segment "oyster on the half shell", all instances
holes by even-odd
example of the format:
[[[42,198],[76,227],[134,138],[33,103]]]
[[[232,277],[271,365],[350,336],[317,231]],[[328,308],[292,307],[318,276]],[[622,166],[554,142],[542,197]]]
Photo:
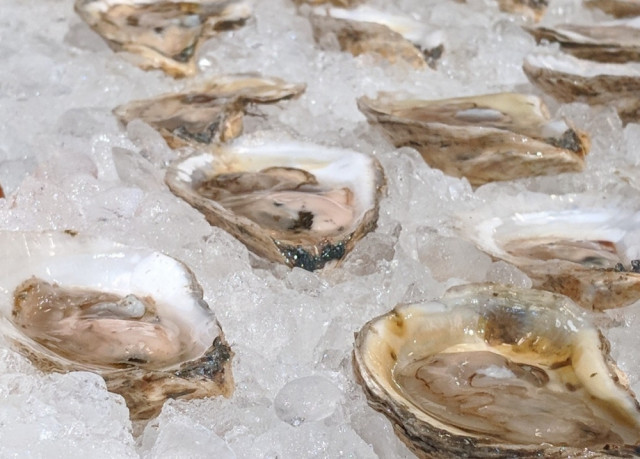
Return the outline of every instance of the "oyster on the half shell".
[[[321,41],[324,36],[332,34],[336,37],[341,49],[357,56],[364,53],[375,53],[392,63],[403,61],[417,68],[428,66],[434,67],[444,50],[442,31],[433,30],[424,24],[409,17],[388,14],[365,5],[353,9],[316,7],[309,17],[316,41]]]
[[[358,106],[370,123],[380,125],[396,147],[408,146],[417,149],[429,166],[443,170],[446,174],[458,177],[466,177],[472,185],[477,186],[494,180],[508,180],[521,177],[579,171],[584,168],[584,157],[589,149],[589,140],[586,134],[575,129],[563,120],[551,120],[547,108],[537,96],[512,93],[500,93],[487,95],[436,100],[401,99],[391,94],[381,94],[374,100],[364,97],[358,99]]]
[[[589,7],[602,9],[601,10],[616,17],[623,17],[640,16],[640,0],[588,0],[584,3]]]
[[[140,119],[156,129],[163,137],[171,148],[179,148],[189,145],[199,148],[219,142],[226,142],[240,135],[243,129],[243,119],[247,106],[251,104],[267,104],[298,97],[305,89],[305,84],[291,84],[280,79],[249,74],[218,76],[195,88],[184,92],[163,95],[152,99],[135,101],[119,106],[113,112],[125,125],[135,119]]]
[[[438,301],[397,306],[394,310],[367,323],[356,336],[354,355],[355,371],[372,407],[386,415],[393,422],[396,432],[420,458],[446,458],[459,457],[492,458],[548,457],[559,458],[592,457],[636,457],[640,447],[640,407],[623,374],[610,357],[608,342],[567,297],[543,291],[510,288],[489,284],[454,286]]]
[[[2,232],[0,239],[0,331],[42,371],[89,371],[102,375],[109,390],[123,396],[134,420],[151,418],[159,412],[165,400],[172,398],[189,399],[220,395],[230,396],[234,386],[231,371],[231,351],[213,313],[203,299],[202,290],[191,271],[182,263],[170,257],[148,249],[129,247],[100,238],[90,238],[69,231],[44,233]]]
[[[605,202],[601,196],[579,195],[551,196],[535,194],[529,194],[519,197],[506,197],[459,216],[459,231],[461,236],[474,242],[478,248],[497,258],[515,265],[530,277],[535,287],[566,295],[586,309],[601,310],[625,306],[640,299],[640,265],[631,258],[639,254],[627,255],[626,247],[635,245],[634,237],[640,230],[640,211],[634,208],[626,208],[617,202]]]
[[[350,150],[293,141],[243,140],[227,146],[220,146],[211,154],[197,154],[176,162],[167,171],[166,182],[172,192],[203,213],[211,224],[222,228],[244,243],[253,252],[270,260],[310,270],[322,268],[328,262],[341,259],[365,234],[375,228],[384,181],[381,167],[375,159],[367,155]]]
[[[524,27],[527,31],[533,35],[539,44],[542,40],[559,43],[563,51],[578,58],[604,62],[621,63],[633,61],[640,61],[640,22],[637,18],[632,20],[622,20],[605,23],[586,25],[562,24],[552,27]]]
[[[640,120],[640,63],[601,63],[576,58],[570,55],[558,53],[539,53],[526,56],[523,65],[523,69],[529,80],[545,92],[559,101],[564,103],[571,102],[581,102],[593,105],[606,105],[615,107],[624,124]]]
[[[114,51],[124,51],[137,55],[137,64],[145,70],[158,68],[175,77],[182,77],[194,74],[197,68],[194,61],[200,42],[221,31],[233,29],[244,24],[252,12],[248,4],[239,0],[194,0],[190,1],[170,0],[155,1],[149,0],[75,0],[75,10],[86,23],[103,38]]]

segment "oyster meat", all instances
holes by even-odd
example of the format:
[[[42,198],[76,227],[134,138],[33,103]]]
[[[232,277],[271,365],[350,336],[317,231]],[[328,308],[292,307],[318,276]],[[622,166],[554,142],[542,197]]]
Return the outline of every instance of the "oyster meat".
[[[553,27],[539,27],[535,28],[525,27],[535,38],[539,44],[542,40],[559,43],[563,51],[568,53],[578,58],[606,62],[622,63],[640,60],[640,20],[635,19],[631,20],[623,20],[606,23],[587,25],[564,24]]]
[[[169,94],[146,100],[135,101],[115,108],[114,113],[125,125],[135,119],[141,119],[158,131],[172,148],[191,146],[198,148],[207,147],[214,143],[229,141],[242,133],[243,127],[243,117],[249,104],[267,104],[298,97],[305,89],[305,84],[291,84],[277,78],[262,77],[258,75],[244,74],[223,76],[212,79],[199,87],[182,93]]]
[[[231,368],[232,353],[212,312],[202,298],[202,290],[190,270],[177,260],[149,249],[128,247],[104,239],[87,237],[70,232],[37,233],[3,232],[0,238],[0,255],[3,261],[0,271],[0,329],[9,340],[42,371],[88,371],[100,374],[105,380],[108,390],[123,395],[133,420],[147,419],[156,415],[167,398],[189,399],[219,395],[230,396],[233,391]]]
[[[585,5],[591,8],[598,8],[607,13],[617,17],[623,17],[640,16],[640,0],[586,0]]]
[[[480,249],[492,256],[517,266],[531,278],[535,287],[567,295],[584,308],[598,310],[609,309],[628,305],[640,299],[640,266],[627,256],[625,248],[634,244],[632,235],[640,229],[640,212],[636,209],[623,207],[621,203],[611,202],[608,207],[603,206],[602,197],[585,195],[550,196],[533,194],[522,197],[504,198],[459,217],[459,230],[462,237],[469,239]]]
[[[430,166],[443,170],[446,174],[458,177],[466,177],[472,185],[477,186],[496,180],[508,180],[522,177],[580,171],[584,166],[584,157],[589,149],[589,140],[587,135],[573,128],[565,120],[551,120],[547,108],[537,96],[512,93],[500,93],[487,95],[437,100],[402,100],[391,94],[381,94],[374,100],[364,97],[358,99],[358,106],[371,124],[379,124],[396,147],[408,146],[417,149]]]
[[[388,14],[367,6],[360,6],[353,9],[316,7],[309,18],[313,29],[315,39],[319,42],[326,36],[330,34],[335,35],[342,50],[357,56],[363,53],[375,53],[392,63],[403,61],[417,68],[427,65],[433,67],[442,54],[444,49],[442,32],[431,30],[422,23],[407,17]]]
[[[511,13],[520,14],[537,22],[541,20],[547,9],[548,5],[548,0],[498,0],[500,10]]]
[[[253,252],[270,260],[310,270],[319,269],[332,260],[340,259],[368,232],[375,228],[384,180],[381,167],[374,158],[354,151],[292,141],[284,142],[244,139],[229,146],[220,146],[211,154],[197,154],[175,163],[167,171],[166,182],[173,193],[182,198],[204,214],[211,224],[222,228],[244,243]]]
[[[551,457],[558,458],[593,457],[636,457],[640,441],[640,407],[623,374],[610,357],[608,342],[567,297],[543,291],[511,288],[489,284],[454,286],[439,301],[397,306],[393,311],[368,322],[356,336],[354,355],[355,371],[372,407],[389,417],[397,433],[420,458],[474,457],[485,458]]]
[[[137,64],[145,70],[158,68],[175,77],[189,76],[196,72],[195,58],[200,42],[221,31],[233,29],[243,25],[251,15],[251,9],[247,3],[237,0],[196,0],[190,1],[168,0],[159,1],[143,0],[75,0],[75,10],[86,23],[104,39],[114,51],[124,51],[137,55]]]
[[[563,103],[572,102],[581,102],[593,105],[609,105],[615,107],[624,124],[640,120],[640,63],[601,63],[579,59],[569,55],[555,53],[536,53],[525,57],[523,68],[524,72],[532,83],[551,96]]]

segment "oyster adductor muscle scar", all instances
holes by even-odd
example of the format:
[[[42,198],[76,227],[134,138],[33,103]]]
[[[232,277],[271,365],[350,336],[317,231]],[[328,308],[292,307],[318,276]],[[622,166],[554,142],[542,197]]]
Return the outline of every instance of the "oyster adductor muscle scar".
[[[70,231],[42,233],[3,232],[0,239],[0,252],[3,262],[0,272],[0,330],[41,371],[89,371],[102,375],[109,391],[122,395],[134,420],[148,419],[158,414],[167,398],[192,399],[219,395],[230,396],[234,387],[231,369],[232,352],[213,313],[203,299],[203,292],[190,269],[174,258],[145,248],[130,247],[104,239],[91,237]]]
[[[533,457],[558,458],[591,457],[637,457],[640,440],[640,407],[623,374],[610,357],[608,342],[571,300],[563,296],[543,291],[511,288],[492,284],[478,284],[453,287],[439,300],[426,303],[403,305],[367,323],[356,336],[354,355],[355,371],[372,407],[386,415],[403,441],[421,458],[472,457],[476,458]]]

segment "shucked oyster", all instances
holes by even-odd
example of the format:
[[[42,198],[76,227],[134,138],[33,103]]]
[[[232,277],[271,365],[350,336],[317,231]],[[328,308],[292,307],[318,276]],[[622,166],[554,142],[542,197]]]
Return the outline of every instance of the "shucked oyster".
[[[640,23],[639,19],[617,21],[592,25],[580,25],[564,24],[553,27],[526,28],[535,38],[539,42],[543,40],[560,43],[563,51],[582,59],[588,59],[603,62],[609,62],[622,63],[632,61],[640,61]]]
[[[535,96],[510,93],[501,93],[479,96],[437,100],[400,100],[389,94],[383,94],[374,100],[364,97],[358,99],[358,106],[371,124],[379,124],[396,147],[408,146],[417,149],[430,166],[442,170],[449,175],[467,178],[472,185],[476,186],[492,181],[583,170],[584,158],[590,148],[587,135],[573,128],[563,120],[550,120],[548,110],[541,100]]]
[[[619,202],[603,202],[600,196],[579,195],[553,196],[533,194],[521,197],[503,198],[460,216],[460,235],[471,240],[482,250],[493,256],[515,265],[529,275],[535,287],[567,295],[582,306],[589,309],[602,310],[628,305],[640,299],[640,263],[630,260],[625,249],[636,244],[633,237],[640,229],[640,211],[623,207]]]
[[[243,127],[243,116],[248,105],[254,103],[266,104],[297,97],[305,90],[305,84],[291,84],[277,78],[261,77],[257,75],[246,74],[216,77],[198,88],[181,93],[170,94],[147,100],[136,101],[117,107],[113,112],[125,125],[135,119],[141,119],[159,131],[171,148],[178,148],[189,145],[200,147],[230,140],[241,134]]]
[[[640,0],[588,0],[584,3],[589,7],[593,7],[601,9],[603,11],[616,17],[621,17],[640,16]]]
[[[423,67],[427,64],[434,67],[436,62],[441,56],[444,48],[442,32],[430,30],[423,24],[408,17],[391,15],[367,6],[360,6],[354,9],[317,7],[309,17],[316,41],[320,41],[325,35],[334,34],[339,42],[341,49],[357,56],[363,53],[375,53],[380,55],[390,62],[404,61],[417,68]]]
[[[114,51],[125,51],[138,55],[138,65],[146,70],[158,68],[175,77],[183,77],[195,73],[196,69],[194,59],[200,42],[220,31],[236,28],[244,24],[251,14],[251,9],[247,4],[238,0],[194,0],[190,1],[170,0],[155,1],[149,0],[76,0],[75,9],[82,19],[95,31],[103,37]]]
[[[378,214],[378,205],[384,181],[380,165],[371,157],[354,151],[299,142],[249,141],[245,139],[230,146],[219,146],[213,154],[198,154],[177,162],[167,171],[166,182],[174,194],[184,199],[204,214],[208,221],[232,234],[254,252],[273,261],[310,270],[319,269],[332,260],[340,259],[368,232],[375,228]]]
[[[561,102],[582,102],[593,105],[610,105],[616,107],[621,120],[626,123],[640,120],[640,64],[634,63],[619,64],[615,63],[600,63],[578,59],[570,55],[543,53],[529,55],[525,58],[523,69],[529,80],[548,94]]]
[[[355,337],[354,367],[371,406],[389,417],[399,435],[420,458],[486,458],[552,457],[556,458],[637,456],[640,443],[640,408],[622,373],[609,356],[608,342],[581,314],[567,297],[536,290],[510,289],[502,286],[483,284],[454,287],[442,299],[428,303],[398,306],[391,312],[368,322]]]
[[[202,298],[202,291],[190,270],[175,259],[150,250],[128,247],[102,239],[87,238],[73,233],[35,233],[3,232],[0,239],[0,313],[0,330],[40,369],[46,371],[89,371],[100,374],[105,380],[109,390],[123,396],[129,408],[132,419],[147,419],[158,413],[167,398],[187,399],[220,395],[229,396],[233,391],[230,350],[214,315]]]

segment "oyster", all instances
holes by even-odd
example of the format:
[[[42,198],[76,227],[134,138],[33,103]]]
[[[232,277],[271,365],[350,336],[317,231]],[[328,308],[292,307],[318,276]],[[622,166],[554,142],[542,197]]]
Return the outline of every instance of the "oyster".
[[[466,177],[472,185],[477,186],[494,180],[508,180],[521,177],[583,170],[584,158],[589,149],[589,140],[586,134],[574,129],[564,120],[550,120],[548,110],[541,100],[535,96],[510,93],[500,93],[479,96],[437,100],[402,100],[391,94],[381,94],[374,100],[364,97],[358,99],[358,106],[371,124],[379,124],[396,147],[410,146],[417,149],[430,166],[443,170],[446,174],[458,177]]]
[[[442,32],[430,30],[423,24],[408,17],[391,15],[367,6],[360,6],[354,9],[317,7],[309,17],[316,41],[321,41],[322,37],[331,34],[335,35],[343,51],[347,51],[356,56],[365,53],[376,53],[392,63],[403,61],[417,68],[423,67],[427,64],[433,67],[442,54],[444,49]]]
[[[552,457],[557,458],[586,457],[637,456],[640,440],[640,407],[626,380],[609,355],[608,342],[568,298],[544,291],[517,289],[488,284],[453,287],[440,300],[427,303],[397,306],[394,310],[367,323],[356,336],[354,355],[355,371],[372,407],[389,417],[398,435],[421,458],[473,457],[484,458]]]
[[[173,149],[190,145],[196,147],[208,146],[214,143],[228,141],[240,135],[243,129],[243,116],[248,105],[254,103],[266,104],[297,97],[305,90],[305,84],[291,84],[277,78],[261,77],[257,75],[246,74],[217,77],[199,87],[185,92],[160,96],[152,99],[135,101],[118,107],[113,112],[125,125],[135,119],[141,119],[156,129]]]
[[[548,0],[498,0],[500,10],[506,12],[520,14],[535,21],[540,21],[542,17],[545,13],[548,6]]]
[[[625,124],[640,120],[640,64],[632,63],[621,64],[617,63],[600,63],[578,59],[569,55],[545,53],[530,54],[524,59],[523,69],[529,80],[549,95],[561,102],[582,102],[593,105],[611,105],[616,108],[621,119]]]
[[[194,74],[196,70],[194,59],[200,42],[220,31],[234,29],[244,24],[251,14],[251,8],[245,3],[238,0],[196,0],[190,1],[168,0],[159,1],[143,0],[75,0],[75,10],[90,27],[104,38],[114,51],[124,51],[137,55],[138,65],[145,70],[158,68],[175,77],[182,77]]]
[[[253,252],[270,260],[310,270],[319,269],[332,260],[340,259],[368,232],[375,228],[378,214],[378,205],[384,183],[381,167],[374,158],[354,151],[299,142],[251,141],[244,139],[230,146],[218,146],[214,154],[197,154],[175,163],[167,171],[166,182],[173,193],[182,198],[204,214],[211,224],[222,228],[244,243]]]
[[[535,28],[525,27],[535,38],[539,44],[543,40],[559,43],[563,51],[582,59],[588,59],[603,62],[621,63],[640,60],[640,23],[639,19],[617,21],[592,25],[582,25],[564,24],[553,27],[539,27]]]
[[[599,310],[621,307],[633,303],[640,298],[640,266],[626,255],[625,246],[634,244],[632,234],[640,229],[640,210],[627,208],[616,202],[604,203],[602,197],[585,195],[548,196],[531,194],[523,197],[505,198],[460,216],[459,229],[461,236],[471,240],[480,249],[492,256],[513,264],[529,275],[535,287],[566,295],[585,308]]]
[[[640,0],[586,0],[585,5],[591,8],[598,8],[607,13],[617,17],[621,17],[640,16]]]
[[[218,395],[230,396],[233,391],[231,368],[232,353],[212,312],[202,298],[202,291],[190,270],[177,260],[149,249],[133,248],[102,239],[85,237],[70,231],[63,233],[35,233],[3,232],[0,238],[0,255],[3,261],[0,271],[0,327],[3,333],[42,371],[88,371],[100,374],[105,379],[108,390],[123,395],[133,419],[147,419],[157,414],[168,397],[188,399]]]

